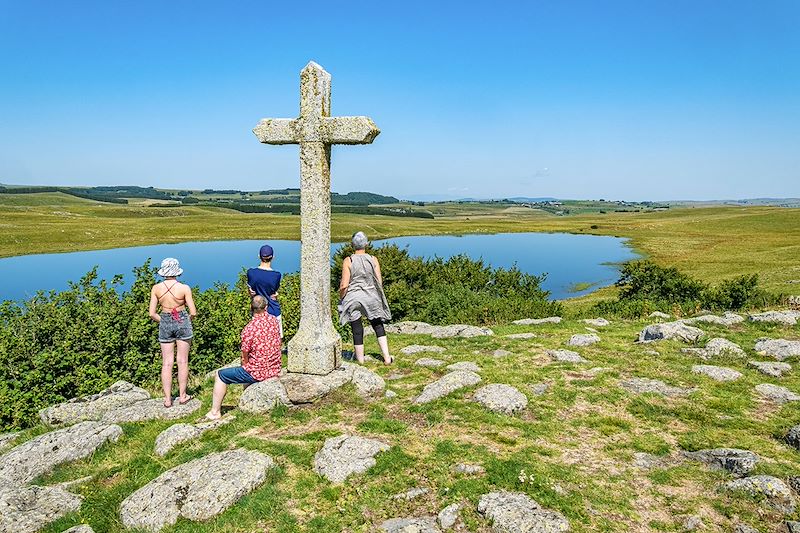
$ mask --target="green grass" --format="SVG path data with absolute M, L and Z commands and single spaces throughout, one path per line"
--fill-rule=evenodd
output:
M 476 511 L 477 500 L 486 492 L 501 489 L 525 492 L 544 506 L 565 514 L 576 532 L 640 531 L 643 523 L 652 531 L 680 531 L 684 515 L 701 513 L 708 531 L 730 531 L 737 522 L 776 528 L 783 518 L 758 501 L 719 490 L 730 476 L 693 462 L 677 462 L 648 472 L 631 466 L 636 451 L 677 458 L 680 451 L 714 447 L 738 447 L 753 450 L 764 459 L 756 472 L 783 477 L 796 474 L 799 454 L 780 440 L 787 428 L 800 422 L 800 411 L 793 405 L 778 406 L 762 403 L 752 389 L 758 382 L 778 383 L 800 392 L 800 374 L 795 371 L 775 380 L 746 366 L 756 339 L 763 336 L 800 338 L 800 329 L 742 324 L 730 329 L 704 325 L 707 337 L 724 336 L 748 350 L 748 358 L 720 358 L 709 363 L 737 369 L 745 375 L 737 382 L 718 383 L 689 371 L 699 360 L 679 350 L 686 345 L 670 341 L 644 347 L 633 342 L 644 321 L 615 321 L 600 331 L 601 343 L 579 350 L 590 364 L 552 363 L 543 351 L 562 346 L 573 333 L 584 331 L 583 323 L 567 319 L 560 324 L 539 326 L 498 326 L 493 337 L 433 341 L 448 350 L 435 356 L 449 363 L 468 360 L 480 364 L 483 383 L 510 383 L 529 397 L 528 410 L 514 417 L 491 413 L 469 399 L 477 385 L 421 407 L 411 402 L 424 386 L 447 371 L 415 366 L 416 356 L 399 356 L 393 368 L 367 363 L 383 376 L 396 371 L 405 377 L 386 382 L 397 398 L 365 401 L 347 387 L 308 407 L 276 410 L 265 417 L 236 412 L 236 420 L 178 448 L 162 459 L 152 453 L 156 436 L 173 422 L 127 424 L 120 442 L 106 446 L 86 460 L 60 467 L 38 482 L 49 483 L 92 477 L 71 489 L 85 497 L 82 508 L 44 529 L 56 533 L 83 521 L 99 531 L 120 531 L 118 508 L 125 497 L 169 468 L 212 452 L 240 446 L 272 455 L 278 466 L 265 484 L 222 515 L 206 523 L 180 522 L 166 531 L 218 532 L 271 531 L 374 531 L 384 519 L 406 516 L 433 515 L 449 503 L 462 503 L 461 519 L 469 531 L 487 530 L 487 523 Z M 313 457 L 326 438 L 348 432 L 382 440 L 392 446 L 366 474 L 356 476 L 341 485 L 332 485 L 312 472 Z M 652 395 L 635 396 L 618 387 L 618 380 L 633 376 L 660 379 L 670 384 L 699 389 L 689 397 L 670 399 Z M 433 343 L 427 336 L 390 336 L 395 355 L 404 345 Z M 485 475 L 454 474 L 452 465 L 463 462 L 484 465 Z M 390 498 L 413 487 L 427 487 L 429 495 L 407 502 Z M 196 382 L 196 391 L 206 410 L 210 401 L 210 383 Z M 533 396 L 528 385 L 547 381 L 552 385 L 543 396 Z M 511 340 L 504 334 L 534 331 L 539 336 L 530 340 Z M 241 392 L 233 386 L 225 404 L 233 409 Z M 494 359 L 491 350 L 505 348 L 514 354 Z M 45 431 L 40 427 L 25 431 L 22 440 Z M 378 353 L 374 339 L 368 340 L 367 353 Z M 645 349 L 656 348 L 660 356 L 646 355 Z M 587 373 L 587 369 L 603 366 L 604 371 Z M 198 419 L 204 410 L 187 419 Z

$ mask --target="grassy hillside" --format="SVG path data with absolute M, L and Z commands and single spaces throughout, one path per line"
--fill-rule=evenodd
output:
M 235 412 L 237 420 L 180 447 L 162 459 L 153 454 L 154 439 L 173 422 L 125 424 L 123 438 L 86 460 L 60 468 L 41 482 L 49 484 L 87 477 L 71 489 L 84 497 L 82 508 L 44 530 L 56 533 L 78 523 L 89 523 L 97 531 L 120 531 L 118 505 L 128 495 L 169 468 L 212 452 L 240 446 L 272 455 L 279 466 L 264 485 L 221 516 L 206 523 L 178 522 L 172 532 L 319 531 L 373 532 L 383 520 L 395 517 L 430 515 L 453 502 L 465 505 L 459 516 L 468 531 L 488 531 L 488 523 L 475 511 L 479 496 L 497 488 L 527 493 L 545 507 L 564 513 L 575 532 L 680 531 L 687 515 L 698 515 L 705 525 L 703 531 L 728 532 L 741 522 L 765 531 L 775 531 L 784 518 L 756 499 L 721 489 L 733 476 L 678 457 L 681 451 L 715 447 L 741 447 L 761 455 L 755 472 L 781 477 L 797 474 L 799 454 L 780 439 L 788 427 L 800 422 L 797 405 L 780 406 L 763 401 L 752 388 L 759 383 L 776 383 L 800 393 L 800 374 L 795 370 L 781 378 L 769 378 L 746 366 L 756 339 L 763 336 L 800 338 L 800 326 L 789 328 L 745 324 L 733 327 L 703 326 L 708 338 L 722 336 L 738 343 L 748 352 L 748 357 L 720 357 L 707 364 L 727 366 L 744 374 L 737 382 L 719 383 L 690 370 L 700 359 L 680 352 L 685 345 L 673 340 L 651 345 L 635 345 L 633 339 L 646 322 L 616 321 L 600 331 L 601 343 L 577 350 L 590 362 L 581 364 L 554 363 L 543 351 L 562 347 L 571 334 L 586 332 L 583 323 L 568 320 L 558 325 L 497 327 L 495 337 L 443 340 L 422 336 L 389 336 L 395 355 L 406 344 L 431 344 L 446 347 L 445 353 L 398 357 L 395 367 L 367 363 L 387 379 L 387 385 L 398 397 L 365 401 L 346 388 L 309 407 L 278 410 L 265 417 Z M 422 407 L 411 403 L 424 385 L 440 377 L 446 370 L 416 366 L 415 359 L 430 355 L 449 363 L 472 360 L 481 367 L 482 384 L 505 383 L 515 386 L 529 398 L 528 410 L 516 416 L 493 414 L 470 400 L 476 385 Z M 337 487 L 312 472 L 313 457 L 326 438 L 347 432 L 378 439 L 393 446 L 390 451 L 377 455 L 377 466 Z M 652 394 L 636 395 L 621 388 L 618 381 L 632 377 L 656 378 L 671 385 L 698 389 L 685 398 L 665 398 Z M 428 495 L 410 501 L 394 500 L 390 496 L 416 487 L 430 488 Z M 633 465 L 635 453 L 653 454 L 662 463 L 649 470 Z M 452 465 L 465 462 L 482 465 L 487 472 L 476 475 L 455 474 Z M 210 383 L 197 380 L 194 388 L 207 410 L 210 400 Z M 535 331 L 534 340 L 512 340 L 504 334 Z M 238 392 L 234 386 L 225 404 L 231 409 L 236 405 Z M 550 387 L 537 397 L 530 385 L 545 383 Z M 507 349 L 512 355 L 492 357 L 495 349 Z M 22 440 L 44 431 L 39 428 L 25 432 Z M 378 353 L 373 339 L 368 340 L 368 352 Z M 202 417 L 203 409 L 185 421 Z
M 800 295 L 800 284 L 787 282 L 800 278 L 800 213 L 793 209 L 766 207 L 718 207 L 673 209 L 655 212 L 599 213 L 570 216 L 556 216 L 516 205 L 448 203 L 406 207 L 431 210 L 437 218 L 431 220 L 365 215 L 333 214 L 332 239 L 344 241 L 357 229 L 363 229 L 372 239 L 405 235 L 539 231 L 550 232 L 558 231 L 628 237 L 633 247 L 661 264 L 673 265 L 705 281 L 716 281 L 739 274 L 758 273 L 767 289 Z M 53 193 L 20 195 L 0 194 L 0 218 L 4 230 L 0 235 L 0 257 L 31 253 L 60 252 L 188 241 L 252 238 L 271 239 L 299 239 L 299 216 L 279 214 L 249 214 L 221 208 L 199 207 L 155 208 L 144 204 L 126 205 L 104 204 Z

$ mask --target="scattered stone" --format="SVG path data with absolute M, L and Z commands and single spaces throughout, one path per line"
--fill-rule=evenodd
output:
M 536 501 L 523 493 L 502 491 L 485 494 L 480 498 L 477 511 L 492 522 L 492 530 L 498 533 L 543 533 L 566 532 L 570 531 L 570 525 L 564 516 L 557 512 L 542 508 Z
M 800 521 L 786 521 L 785 524 L 788 531 L 788 533 L 800 533 Z
M 708 365 L 694 365 L 691 372 L 705 375 L 708 377 L 717 381 L 724 382 L 734 381 L 742 377 L 741 373 L 731 368 Z
M 671 318 L 671 315 L 659 311 L 655 311 L 649 315 L 650 318 L 669 319 Z
M 440 533 L 441 531 L 437 525 L 435 517 L 413 517 L 409 518 L 396 518 L 384 521 L 381 525 L 381 530 L 387 533 Z
M 549 389 L 551 385 L 549 382 L 544 382 L 540 383 L 530 384 L 529 387 L 532 394 L 536 396 L 540 396 L 546 393 Z
M 736 525 L 734 529 L 734 533 L 761 533 L 756 529 L 751 527 L 745 524 L 740 524 Z
M 517 325 L 533 325 L 554 324 L 558 324 L 562 321 L 562 317 L 546 317 L 548 318 L 534 319 L 529 318 L 518 320 L 513 321 L 512 324 Z
M 756 454 L 750 451 L 746 450 L 731 448 L 717 448 L 713 449 L 706 449 L 693 452 L 682 452 L 686 458 L 704 463 L 712 468 L 725 470 L 739 477 L 745 476 L 751 473 L 760 459 Z
M 414 401 L 415 404 L 425 404 L 443 397 L 459 389 L 477 384 L 481 381 L 481 377 L 477 373 L 461 370 L 448 373 L 438 380 L 425 386 L 421 394 Z
M 258 452 L 240 448 L 207 455 L 180 465 L 165 472 L 126 498 L 120 505 L 120 518 L 126 527 L 157 531 L 176 522 L 179 517 L 193 521 L 207 520 L 221 513 L 237 502 L 240 498 L 254 490 L 266 480 L 268 472 L 274 465 L 272 457 Z
M 694 531 L 698 529 L 703 527 L 703 523 L 700 517 L 695 515 L 690 515 L 684 519 L 683 524 L 683 528 L 687 531 Z
M 286 390 L 279 378 L 275 377 L 251 385 L 244 390 L 240 398 L 238 405 L 241 410 L 250 413 L 267 413 L 279 405 L 289 406 L 291 404 Z
M 413 355 L 419 353 L 426 352 L 444 353 L 447 350 L 443 347 L 438 346 L 416 345 L 411 345 L 401 349 L 400 352 L 406 355 Z
M 589 362 L 579 354 L 573 351 L 561 349 L 554 350 L 547 350 L 546 352 L 554 361 L 572 363 L 585 363 Z
M 604 327 L 610 325 L 609 321 L 603 318 L 595 318 L 593 319 L 583 319 L 582 322 L 590 326 L 597 327 Z
M 12 444 L 16 440 L 20 434 L 20 432 L 13 432 L 11 433 L 0 434 L 0 449 L 2 449 L 8 445 Z
M 150 399 L 150 393 L 125 381 L 117 381 L 109 387 L 96 394 L 72 399 L 66 402 L 42 409 L 39 413 L 42 422 L 47 425 L 73 424 L 79 422 L 89 420 L 100 420 L 106 412 L 116 408 L 127 406 L 140 401 Z
M 232 421 L 236 418 L 231 415 L 212 421 L 207 421 L 194 424 L 187 424 L 183 423 L 175 424 L 160 433 L 155 440 L 154 450 L 157 455 L 162 457 L 166 455 L 179 444 L 199 437 L 206 432 L 215 429 Z
M 429 493 L 429 489 L 425 488 L 414 488 L 405 492 L 393 495 L 391 499 L 398 500 L 404 500 L 409 501 Z
M 83 524 L 83 525 L 74 526 L 61 533 L 94 533 L 94 530 L 88 525 Z
M 800 395 L 797 394 L 784 387 L 776 385 L 764 383 L 756 386 L 755 390 L 766 399 L 781 404 L 796 401 L 800 401 Z
M 387 399 L 392 399 L 397 397 L 397 393 L 394 391 L 390 390 L 386 390 L 384 396 Z
M 481 474 L 485 473 L 485 469 L 483 466 L 479 465 L 464 463 L 460 463 L 453 466 L 452 470 L 456 473 L 470 475 Z
M 120 426 L 104 424 L 96 421 L 85 421 L 69 427 L 49 432 L 18 445 L 0 457 L 0 486 L 7 484 L 15 485 L 30 482 L 35 478 L 48 472 L 58 465 L 87 457 L 108 441 L 115 442 L 123 433 Z
M 696 390 L 693 388 L 683 388 L 666 385 L 663 381 L 645 378 L 631 378 L 621 382 L 620 385 L 627 390 L 633 393 L 639 394 L 646 393 L 653 393 L 668 397 L 676 397 L 689 395 Z
M 745 356 L 745 353 L 739 345 L 723 338 L 713 338 L 708 341 L 704 349 L 708 356 L 720 356 L 726 353 L 738 356 Z
M 81 497 L 59 488 L 34 486 L 8 486 L 3 483 L 0 487 L 0 532 L 17 533 L 33 533 L 38 531 L 54 521 L 69 513 L 79 509 L 82 501 Z
M 789 476 L 786 480 L 788 485 L 796 494 L 800 495 L 800 476 Z
M 685 324 L 693 324 L 698 322 L 709 323 L 729 327 L 746 321 L 744 317 L 735 313 L 729 312 L 725 312 L 722 317 L 709 314 L 682 320 Z
M 790 326 L 797 324 L 797 318 L 800 317 L 800 311 L 787 310 L 785 311 L 769 311 L 750 315 L 748 319 L 752 322 L 771 323 L 775 323 Z
M 430 335 L 435 338 L 450 338 L 455 337 L 470 338 L 480 336 L 490 336 L 494 334 L 491 329 L 461 324 L 444 326 L 435 326 L 422 322 L 406 321 L 384 326 L 387 332 L 395 334 L 403 334 Z
M 404 378 L 408 376 L 405 374 L 398 372 L 391 372 L 386 378 L 386 380 L 393 381 L 399 380 Z
M 448 365 L 446 368 L 451 371 L 463 370 L 467 371 L 476 372 L 480 372 L 481 369 L 476 363 L 467 361 L 463 361 Z
M 513 353 L 509 351 L 502 349 L 497 349 L 493 351 L 491 355 L 495 358 L 505 357 L 508 356 L 513 355 Z
M 725 486 L 728 490 L 744 492 L 752 496 L 761 497 L 765 498 L 771 507 L 786 514 L 790 514 L 794 511 L 796 503 L 789 487 L 781 480 L 771 476 L 761 475 L 742 478 L 729 482 Z
M 317 375 L 298 373 L 288 373 L 280 377 L 280 381 L 284 387 L 289 400 L 293 404 L 303 404 L 312 403 L 349 382 L 353 379 L 354 370 L 358 365 L 344 363 L 338 368 L 325 375 Z
M 360 365 L 352 365 L 352 382 L 357 394 L 366 398 L 379 395 L 384 392 L 386 385 L 384 379 L 377 373 L 367 368 Z
M 670 465 L 670 461 L 666 458 L 643 452 L 636 452 L 634 455 L 633 466 L 647 470 L 655 468 L 664 468 Z
M 101 420 L 106 423 L 123 423 L 149 421 L 158 419 L 171 420 L 181 418 L 193 413 L 201 407 L 201 403 L 198 399 L 194 398 L 182 405 L 178 401 L 174 401 L 172 406 L 168 408 L 164 406 L 162 398 L 156 398 L 157 399 L 144 400 L 125 406 L 106 411 Z
M 800 425 L 796 425 L 789 429 L 785 438 L 786 442 L 791 446 L 800 451 Z
M 457 502 L 446 507 L 439 512 L 437 518 L 439 524 L 442 529 L 447 530 L 454 527 L 458 519 L 461 506 Z
M 763 374 L 773 377 L 781 377 L 784 372 L 789 372 L 792 368 L 790 364 L 783 362 L 769 362 L 749 361 L 749 365 L 757 369 Z
M 444 365 L 446 363 L 443 361 L 438 359 L 428 358 L 419 358 L 415 364 L 419 366 L 430 367 L 439 367 Z
M 352 474 L 363 473 L 376 464 L 374 457 L 378 452 L 390 450 L 390 446 L 382 442 L 353 435 L 344 434 L 339 436 L 326 439 L 322 449 L 316 453 L 314 461 L 314 471 L 334 483 L 341 483 Z
M 528 402 L 527 397 L 514 387 L 506 384 L 490 384 L 480 388 L 476 391 L 473 399 L 486 408 L 494 412 L 511 415 L 526 408 Z
M 517 333 L 505 335 L 506 338 L 519 340 L 520 339 L 530 339 L 535 338 L 538 336 L 534 333 L 530 332 L 525 332 L 523 333 Z
M 86 484 L 92 480 L 94 476 L 85 476 L 80 478 L 74 479 L 51 485 L 53 487 L 60 488 L 64 490 L 69 490 L 74 487 Z
M 700 339 L 704 335 L 703 331 L 697 328 L 689 326 L 679 321 L 677 322 L 668 322 L 653 324 L 648 326 L 639 333 L 639 342 L 643 342 L 663 340 L 676 339 L 686 342 L 694 342 Z
M 574 346 L 589 346 L 601 341 L 600 337 L 595 334 L 576 334 L 571 337 L 567 343 L 567 345 Z
M 791 357 L 800 356 L 800 341 L 794 341 L 782 339 L 776 339 L 762 338 L 757 341 L 754 348 L 757 353 L 767 355 L 772 357 L 778 361 L 783 361 Z

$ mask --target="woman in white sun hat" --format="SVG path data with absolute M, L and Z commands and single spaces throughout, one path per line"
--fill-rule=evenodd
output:
M 149 309 L 149 316 L 159 324 L 159 340 L 161 347 L 163 361 L 161 375 L 165 407 L 172 407 L 172 373 L 175 357 L 175 349 L 177 345 L 177 355 L 179 394 L 178 401 L 181 405 L 192 399 L 186 392 L 189 372 L 188 365 L 188 358 L 193 332 L 191 321 L 197 314 L 190 287 L 178 281 L 177 277 L 183 273 L 178 260 L 174 258 L 166 258 L 162 262 L 157 274 L 165 279 L 152 287 Z M 160 304 L 161 312 L 156 311 Z

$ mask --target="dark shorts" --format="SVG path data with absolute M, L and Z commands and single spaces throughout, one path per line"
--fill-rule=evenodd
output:
M 222 382 L 228 384 L 248 384 L 257 383 L 258 381 L 241 366 L 219 369 L 217 373 Z
M 161 313 L 160 316 L 158 339 L 160 343 L 170 343 L 177 340 L 188 341 L 193 338 L 193 329 L 187 310 L 178 311 L 178 321 L 173 317 L 171 313 Z

